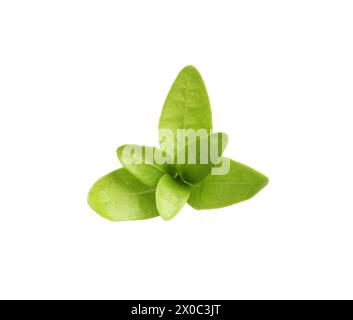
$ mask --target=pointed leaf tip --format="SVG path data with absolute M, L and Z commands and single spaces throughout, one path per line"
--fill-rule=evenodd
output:
M 227 158 L 223 158 L 229 160 L 230 167 L 228 173 L 224 175 L 209 175 L 199 184 L 193 187 L 188 202 L 194 209 L 202 210 L 203 209 L 211 209 L 225 207 L 249 199 L 255 195 L 268 184 L 268 178 L 259 172 L 245 165 Z

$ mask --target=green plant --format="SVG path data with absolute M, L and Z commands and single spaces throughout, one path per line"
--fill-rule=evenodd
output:
M 179 212 L 186 202 L 194 208 L 199 210 L 225 207 L 252 197 L 268 183 L 268 179 L 262 174 L 240 163 L 222 156 L 228 138 L 225 133 L 212 133 L 212 117 L 210 105 L 205 85 L 198 71 L 193 66 L 187 66 L 180 72 L 172 86 L 164 104 L 159 123 L 159 131 L 160 149 L 135 145 L 125 145 L 118 148 L 117 153 L 119 159 L 124 167 L 112 172 L 98 180 L 91 189 L 88 196 L 88 202 L 92 209 L 107 219 L 117 221 L 146 219 L 160 215 L 164 220 L 170 220 Z M 180 133 L 198 133 L 194 135 L 186 135 L 186 139 L 180 139 Z

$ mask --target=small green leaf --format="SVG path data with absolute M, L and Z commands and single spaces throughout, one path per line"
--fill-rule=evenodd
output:
M 102 216 L 110 220 L 115 221 L 138 220 L 152 218 L 158 216 L 158 211 L 155 202 L 155 189 L 147 186 L 143 184 L 132 175 L 124 168 L 122 168 L 108 174 L 97 181 L 90 190 L 88 197 L 88 202 L 92 209 Z
M 158 164 L 155 159 L 159 159 L 163 160 L 165 155 L 158 149 L 153 147 L 148 147 L 136 145 L 124 145 L 119 147 L 117 151 L 118 157 L 123 166 L 133 175 L 140 181 L 148 186 L 152 187 L 156 187 L 159 179 L 165 174 L 168 170 L 167 164 Z
M 230 161 L 230 171 L 225 175 L 208 175 L 200 184 L 193 186 L 188 202 L 194 209 L 208 209 L 219 208 L 227 206 L 249 199 L 261 190 L 268 182 L 268 178 L 262 174 L 247 166 L 229 159 Z
M 173 218 L 182 208 L 188 199 L 190 194 L 191 188 L 187 185 L 181 182 L 174 179 L 170 175 L 166 174 L 159 180 L 156 191 L 156 202 L 159 213 L 161 217 L 165 220 L 169 220 Z
M 209 99 L 205 85 L 199 73 L 195 67 L 191 66 L 187 66 L 179 73 L 171 88 L 165 101 L 159 122 L 159 133 L 160 143 L 163 150 L 167 150 L 171 147 L 163 133 L 163 129 L 171 130 L 174 140 L 173 148 L 176 149 L 176 145 L 177 129 L 192 129 L 196 131 L 200 129 L 205 130 L 205 135 L 209 134 L 212 127 L 212 117 Z
M 211 171 L 212 167 L 216 166 L 228 142 L 228 135 L 224 133 L 213 133 L 213 134 L 199 138 L 188 143 L 183 151 L 178 151 L 177 157 L 175 158 L 176 166 L 176 170 L 183 180 L 191 184 L 196 184 L 202 181 Z M 180 164 L 180 160 L 185 162 L 185 164 Z

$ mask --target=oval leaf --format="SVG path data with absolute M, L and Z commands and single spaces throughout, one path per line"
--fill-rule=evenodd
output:
M 166 163 L 161 165 L 156 162 L 156 157 L 163 157 L 162 152 L 156 148 L 136 145 L 124 145 L 118 148 L 117 153 L 119 159 L 122 165 L 133 175 L 140 181 L 148 186 L 152 187 L 156 187 L 159 180 L 168 170 Z
M 132 175 L 124 168 L 122 168 L 108 174 L 97 181 L 90 190 L 88 197 L 88 202 L 92 209 L 102 216 L 110 220 L 115 221 L 138 220 L 152 218 L 158 216 L 158 211 L 155 204 L 155 189 L 147 186 L 143 184 Z
M 219 208 L 227 206 L 249 199 L 261 190 L 268 182 L 268 178 L 262 174 L 247 166 L 230 159 L 230 171 L 225 175 L 208 175 L 199 185 L 193 186 L 188 202 L 194 209 L 208 209 Z
M 169 220 L 173 218 L 182 208 L 188 199 L 190 194 L 191 188 L 187 185 L 181 182 L 174 179 L 169 175 L 167 174 L 162 177 L 158 183 L 156 191 L 156 202 L 159 213 L 161 217 L 165 220 Z
M 167 150 L 172 147 L 175 151 L 176 145 L 177 129 L 192 129 L 196 131 L 200 129 L 205 129 L 207 135 L 212 128 L 212 117 L 209 99 L 205 85 L 199 73 L 195 67 L 191 66 L 187 66 L 179 73 L 170 90 L 164 104 L 159 122 L 160 133 L 159 131 L 160 142 L 163 150 Z M 174 139 L 174 143 L 171 147 L 166 139 L 166 138 L 162 133 L 164 128 L 170 130 Z

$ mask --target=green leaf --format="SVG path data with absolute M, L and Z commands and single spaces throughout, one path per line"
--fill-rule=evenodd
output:
M 124 145 L 119 147 L 117 151 L 118 157 L 123 166 L 133 175 L 139 180 L 143 183 L 151 187 L 156 187 L 159 179 L 165 174 L 168 170 L 167 164 L 157 164 L 156 159 L 164 160 L 165 155 L 158 149 L 153 147 L 148 147 L 136 145 Z
M 176 149 L 176 145 L 177 129 L 191 129 L 195 130 L 204 129 L 205 135 L 209 134 L 212 127 L 212 117 L 209 99 L 205 85 L 199 73 L 195 67 L 191 66 L 187 66 L 179 73 L 171 88 L 165 101 L 159 122 L 159 139 L 163 150 L 169 150 L 171 146 L 168 140 L 163 133 L 164 129 L 171 130 L 174 140 L 173 148 Z
M 173 218 L 182 208 L 188 199 L 190 194 L 191 188 L 187 185 L 181 182 L 174 179 L 169 175 L 167 174 L 162 177 L 158 183 L 156 191 L 156 202 L 159 213 L 161 217 L 165 220 L 169 220 Z
M 155 202 L 155 189 L 147 186 L 143 184 L 132 175 L 124 168 L 122 168 L 108 174 L 97 181 L 90 190 L 88 197 L 88 202 L 92 209 L 102 216 L 110 220 L 115 221 L 138 220 L 152 218 L 158 216 L 158 211 Z
M 227 206 L 249 199 L 261 190 L 268 182 L 268 178 L 262 174 L 247 166 L 229 159 L 230 161 L 230 171 L 225 175 L 208 175 L 200 184 L 193 186 L 188 202 L 194 209 L 208 209 L 219 208 Z
M 178 151 L 177 157 L 175 158 L 176 166 L 176 170 L 183 180 L 191 184 L 196 184 L 202 181 L 211 171 L 212 167 L 216 166 L 218 163 L 228 142 L 228 135 L 224 133 L 213 133 L 213 134 L 196 139 L 187 144 L 183 150 Z M 179 163 L 184 162 L 185 164 Z

